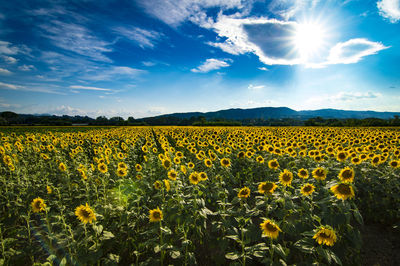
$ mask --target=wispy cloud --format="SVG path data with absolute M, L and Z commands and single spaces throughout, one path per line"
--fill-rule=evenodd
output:
M 372 92 L 343 92 L 343 91 L 333 95 L 325 95 L 313 97 L 309 98 L 308 103 L 333 103 L 335 104 L 355 102 L 366 100 L 379 98 L 382 97 L 382 93 Z
M 117 27 L 113 29 L 115 32 L 124 37 L 135 42 L 136 43 L 142 48 L 154 48 L 157 42 L 164 37 L 164 34 L 158 32 L 153 30 L 146 30 L 141 28 L 135 27 L 130 28 L 122 27 Z
M 0 54 L 14 55 L 18 53 L 19 51 L 18 47 L 14 46 L 9 42 L 4 41 L 0 41 Z
M 210 58 L 211 59 L 208 59 L 202 64 L 196 68 L 191 69 L 192 72 L 199 73 L 205 73 L 209 72 L 213 70 L 219 69 L 224 67 L 228 67 L 231 65 L 227 62 L 231 61 L 226 59 L 224 60 L 222 60 Z
M 6 83 L 0 82 L 0 88 L 5 89 L 17 90 L 18 89 L 22 87 L 17 85 Z
M 3 60 L 7 63 L 10 64 L 14 64 L 19 60 L 15 58 L 10 56 L 4 56 L 6 55 L 2 56 Z
M 106 42 L 100 39 L 96 36 L 86 27 L 73 23 L 67 23 L 56 20 L 52 20 L 38 26 L 42 31 L 43 36 L 51 40 L 53 45 L 66 50 L 71 51 L 80 55 L 88 57 L 92 60 L 106 62 L 112 62 L 104 53 L 113 51 L 110 47 L 111 43 Z
M 147 72 L 145 70 L 127 67 L 121 66 L 110 66 L 112 67 L 101 68 L 91 69 L 93 70 L 87 72 L 86 75 L 85 75 L 80 78 L 87 80 L 101 81 L 101 80 L 105 81 L 107 80 L 130 79 L 134 79 L 143 74 Z
M 264 71 L 270 71 L 265 67 L 260 67 L 257 69 Z
M 329 54 L 327 64 L 348 64 L 355 63 L 359 62 L 362 58 L 366 56 L 375 54 L 379 51 L 390 47 L 385 46 L 381 43 L 373 42 L 363 38 L 357 38 L 344 42 L 338 43 L 333 47 L 331 49 Z
M 12 74 L 12 72 L 6 69 L 2 68 L 0 68 L 0 75 L 8 75 Z
M 75 85 L 71 85 L 73 86 L 69 86 L 69 88 L 74 89 L 82 90 L 86 90 L 103 91 L 111 91 L 110 89 L 95 87 L 85 86 Z
M 29 71 L 36 70 L 35 66 L 31 65 L 27 65 L 25 64 L 23 65 L 18 67 L 19 70 L 24 71 Z
M 258 91 L 266 87 L 264 86 L 266 85 L 257 85 L 249 84 L 247 88 L 252 91 Z
M 388 19 L 392 23 L 397 23 L 400 19 L 400 0 L 381 0 L 377 2 L 377 6 L 379 10 L 379 14 L 383 17 Z

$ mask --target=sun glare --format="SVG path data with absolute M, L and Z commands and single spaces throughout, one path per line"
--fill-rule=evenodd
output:
M 300 55 L 303 59 L 307 59 L 313 55 L 318 53 L 319 49 L 323 46 L 324 38 L 324 31 L 321 25 L 313 23 L 306 23 L 302 24 L 298 24 L 298 25 L 294 34 L 294 43 Z

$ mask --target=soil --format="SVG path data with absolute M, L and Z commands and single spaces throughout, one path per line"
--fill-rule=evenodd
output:
M 392 228 L 376 224 L 369 224 L 364 226 L 361 230 L 363 240 L 363 244 L 361 252 L 361 264 L 368 266 L 400 266 L 400 233 L 398 230 L 396 231 Z

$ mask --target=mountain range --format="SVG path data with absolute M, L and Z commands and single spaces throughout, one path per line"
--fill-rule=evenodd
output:
M 204 116 L 207 120 L 218 119 L 236 120 L 251 119 L 279 119 L 290 118 L 303 120 L 316 117 L 321 117 L 327 119 L 347 119 L 351 118 L 360 119 L 369 118 L 390 119 L 395 117 L 393 116 L 400 116 L 400 112 L 387 112 L 365 111 L 356 111 L 333 109 L 306 110 L 298 111 L 285 107 L 262 107 L 258 108 L 243 109 L 237 108 L 208 112 L 197 112 L 175 113 L 156 116 L 151 118 L 173 117 L 181 119 L 189 119 L 192 117 Z

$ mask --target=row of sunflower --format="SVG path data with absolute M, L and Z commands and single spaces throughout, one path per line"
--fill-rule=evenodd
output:
M 400 220 L 399 165 L 400 131 L 393 129 L 355 128 L 259 128 L 247 127 L 235 128 L 213 127 L 206 128 L 184 127 L 125 127 L 119 128 L 96 128 L 60 130 L 38 129 L 1 132 L 0 153 L 3 159 L 0 165 L 1 194 L 0 239 L 2 243 L 2 264 L 24 264 L 44 263 L 69 265 L 118 264 L 153 265 L 162 264 L 221 264 L 295 264 L 301 263 L 358 264 L 361 241 L 359 229 L 364 220 L 383 221 L 392 225 Z

